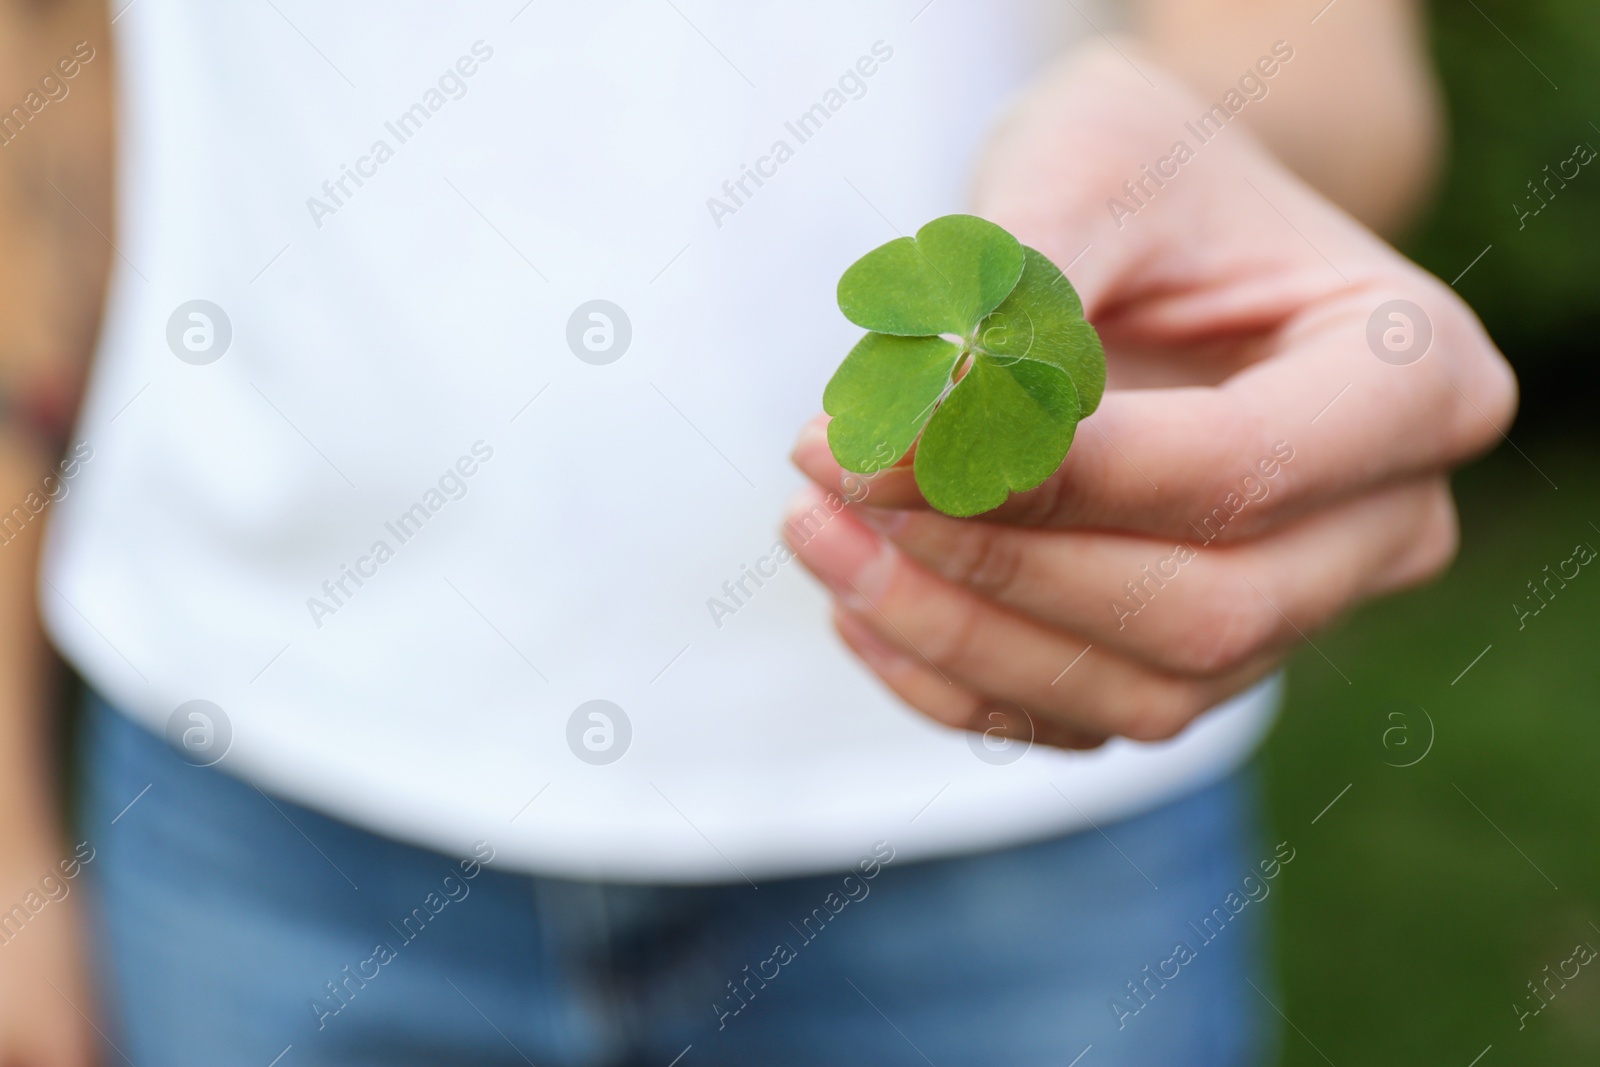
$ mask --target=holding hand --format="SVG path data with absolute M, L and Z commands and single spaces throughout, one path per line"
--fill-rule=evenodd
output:
M 1149 741 L 1173 736 L 1202 712 L 1272 671 L 1303 637 L 1360 602 L 1429 579 L 1447 566 L 1457 542 L 1448 471 L 1499 441 L 1515 410 L 1513 375 L 1464 302 L 1290 174 L 1237 125 L 1200 142 L 1191 125 L 1208 107 L 1140 61 L 1153 86 L 1119 53 L 1102 47 L 1082 54 L 1044 79 L 995 138 L 978 185 L 975 208 L 1068 270 L 1108 351 L 1109 388 L 1097 412 L 1081 425 L 1065 463 L 1044 485 L 977 519 L 953 519 L 926 508 L 905 463 L 873 477 L 867 498 L 795 545 L 798 556 L 835 594 L 835 622 L 846 643 L 909 704 L 942 723 L 981 730 L 1028 715 L 1041 742 L 1089 748 L 1114 735 Z M 851 488 L 829 450 L 821 418 L 803 432 L 794 460 L 823 492 Z

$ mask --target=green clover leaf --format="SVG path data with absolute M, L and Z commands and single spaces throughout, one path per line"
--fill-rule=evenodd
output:
M 1014 290 L 1024 270 L 1024 248 L 1001 227 L 972 216 L 951 214 L 926 224 L 914 238 L 898 238 L 865 255 L 847 270 L 838 284 L 838 304 L 848 319 L 867 330 L 899 336 L 967 335 Z
M 931 221 L 913 238 L 900 238 L 865 255 L 847 270 L 839 283 L 839 307 L 852 322 L 872 330 L 850 352 L 824 390 L 829 442 L 836 459 L 847 470 L 870 474 L 896 464 L 916 445 L 913 472 L 920 489 L 931 505 L 950 516 L 972 516 L 997 507 L 1012 493 L 1035 488 L 1059 467 L 1072 441 L 1077 423 L 1097 407 L 1105 385 L 1104 351 L 1071 284 L 1043 254 L 1021 245 L 1000 227 L 972 216 L 954 215 Z

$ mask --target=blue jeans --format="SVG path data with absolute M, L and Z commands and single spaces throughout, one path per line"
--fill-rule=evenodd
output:
M 89 864 L 108 1033 L 128 1061 L 155 1067 L 350 1065 L 827 1065 L 1042 1065 L 1100 1067 L 1119 1064 L 1239 1067 L 1265 1062 L 1273 1040 L 1264 1002 L 1245 980 L 1271 992 L 1261 972 L 1265 909 L 1252 903 L 1215 932 L 1201 924 L 1268 854 L 1254 843 L 1248 775 L 1225 781 L 1157 811 L 1103 829 L 991 853 L 931 862 L 886 862 L 888 846 L 850 872 L 761 883 L 694 887 L 586 883 L 503 871 L 480 857 L 450 857 L 383 838 L 273 797 L 218 770 L 188 765 L 158 737 L 94 700 L 85 721 L 84 833 L 97 852 Z M 1179 940 L 1194 950 L 1183 966 L 1169 962 Z

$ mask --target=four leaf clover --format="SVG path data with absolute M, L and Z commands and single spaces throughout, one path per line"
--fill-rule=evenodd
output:
M 951 516 L 973 516 L 1001 505 L 1011 493 L 1035 488 L 1058 468 L 1070 446 L 1077 423 L 1097 407 L 1105 384 L 1103 347 L 1069 281 L 1042 253 L 1024 246 L 998 225 L 967 215 L 949 215 L 930 222 L 913 237 L 898 238 L 865 255 L 847 270 L 838 284 L 838 305 L 850 321 L 871 331 L 852 349 L 824 390 L 830 448 L 842 468 L 870 474 L 898 463 L 915 445 L 914 476 L 930 505 Z

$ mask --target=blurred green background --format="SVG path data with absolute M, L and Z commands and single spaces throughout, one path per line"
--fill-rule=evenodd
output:
M 1525 396 L 1512 442 L 1456 477 L 1464 543 L 1457 566 L 1440 583 L 1363 611 L 1298 654 L 1290 667 L 1290 701 L 1264 760 L 1275 840 L 1291 839 L 1300 858 L 1277 896 L 1278 957 L 1285 1065 L 1455 1065 L 1600 1064 L 1600 959 L 1582 968 L 1540 1013 L 1520 1021 L 1517 1008 L 1538 1008 L 1525 983 L 1541 982 L 1583 943 L 1600 944 L 1600 566 L 1588 566 L 1521 628 L 1513 604 L 1534 605 L 1526 589 L 1585 543 L 1600 548 L 1600 437 L 1592 410 L 1600 310 L 1600 160 L 1582 169 L 1539 214 L 1521 221 L 1513 205 L 1537 206 L 1526 188 L 1585 142 L 1600 149 L 1600 4 L 1593 0 L 1447 0 L 1431 11 L 1434 51 L 1451 109 L 1451 166 L 1434 211 L 1405 246 L 1425 266 L 1450 282 L 1488 248 L 1458 285 L 1519 371 Z

